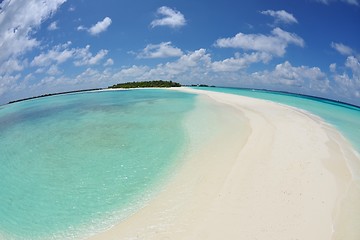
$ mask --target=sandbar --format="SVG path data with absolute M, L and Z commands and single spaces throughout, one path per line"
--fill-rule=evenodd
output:
M 200 143 L 194 140 L 195 144 L 169 180 L 155 197 L 138 211 L 107 231 L 97 234 L 88 239 L 193 239 L 290 240 L 336 240 L 341 239 L 360 240 L 360 208 L 359 155 L 345 138 L 333 127 L 324 122 L 321 118 L 299 109 L 268 101 L 246 97 L 181 87 L 173 90 L 195 93 L 214 108 L 209 108 L 202 119 L 201 110 L 193 113 L 196 115 L 189 118 L 188 131 L 194 131 L 201 125 L 201 121 L 214 121 L 217 125 L 217 130 L 213 134 L 205 133 L 207 139 Z M 197 123 L 191 123 L 191 119 L 198 119 Z

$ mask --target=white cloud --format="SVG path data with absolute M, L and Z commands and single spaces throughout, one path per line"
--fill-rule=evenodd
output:
M 130 81 L 137 79 L 142 76 L 146 73 L 149 72 L 150 68 L 146 66 L 140 66 L 134 65 L 128 68 L 125 68 L 120 71 L 114 75 L 114 78 L 117 79 L 125 81 L 129 80 Z
M 158 65 L 154 67 L 142 66 L 131 66 L 133 67 L 123 69 L 115 75 L 114 79 L 120 79 L 124 81 L 144 80 L 161 78 L 164 79 L 169 79 L 185 83 L 197 83 L 202 82 L 206 83 L 218 81 L 223 82 L 231 79 L 239 85 L 245 69 L 254 62 L 267 62 L 271 57 L 269 54 L 260 52 L 248 54 L 237 54 L 232 58 L 225 59 L 221 61 L 212 61 L 211 56 L 206 50 L 201 48 L 197 50 L 183 54 L 179 59 Z
M 353 76 L 357 78 L 357 80 L 360 80 L 360 64 L 358 59 L 353 56 L 349 56 L 346 61 L 345 64 L 345 66 L 351 70 L 353 74 Z
M 183 26 L 187 23 L 186 22 L 184 15 L 180 12 L 165 6 L 163 6 L 159 8 L 158 7 L 157 14 L 161 16 L 161 18 L 156 19 L 151 22 L 151 25 L 153 28 L 157 26 L 168 26 L 174 28 Z
M 105 67 L 108 66 L 112 66 L 114 63 L 113 59 L 109 58 L 110 59 L 106 59 L 108 60 L 103 64 Z
M 351 5 L 359 6 L 359 1 L 357 0 L 341 0 L 339 1 L 347 3 Z M 316 1 L 327 5 L 331 3 L 331 2 L 335 2 L 339 0 L 316 0 Z
M 5 61 L 0 64 L 0 74 L 11 74 L 14 72 L 22 71 L 25 68 L 24 63 L 20 62 L 18 59 L 14 58 L 10 58 L 9 60 Z
M 289 13 L 284 10 L 275 11 L 273 10 L 268 10 L 264 11 L 261 11 L 262 14 L 271 16 L 275 18 L 275 23 L 283 23 L 287 24 L 298 23 L 297 19 L 292 15 L 294 14 Z
M 205 77 L 207 73 L 211 71 L 211 60 L 210 56 L 205 49 L 198 49 L 198 50 L 185 54 L 175 61 L 171 61 L 163 64 L 159 64 L 152 68 L 148 66 L 137 66 L 135 65 L 131 67 L 123 69 L 114 75 L 114 79 L 120 79 L 117 81 L 131 81 L 138 80 L 161 79 L 168 79 L 186 81 L 190 81 L 195 78 L 198 80 Z
M 48 69 L 47 74 L 52 75 L 56 75 L 61 74 L 61 71 L 59 70 L 57 65 L 53 65 Z
M 155 70 L 155 72 L 158 72 L 163 74 L 166 73 L 172 75 L 180 74 L 198 66 L 202 66 L 206 68 L 210 67 L 211 60 L 210 56 L 206 51 L 205 49 L 200 49 L 193 52 L 191 52 L 182 56 L 178 60 L 173 62 L 169 62 L 165 64 L 160 64 Z
M 57 25 L 57 23 L 59 22 L 55 21 L 53 22 L 48 26 L 48 30 L 52 31 L 55 30 L 59 29 Z
M 216 41 L 215 46 L 222 48 L 240 48 L 245 50 L 249 50 L 265 52 L 274 55 L 278 56 L 282 56 L 285 54 L 287 46 L 290 44 L 293 44 L 302 47 L 304 46 L 304 40 L 300 37 L 293 33 L 287 32 L 279 28 L 272 29 L 271 35 L 255 34 L 247 34 L 239 33 L 235 36 L 230 38 L 221 38 Z
M 7 61 L 2 65 L 0 65 L 0 87 L 1 103 L 12 100 L 15 98 L 28 97 L 56 91 L 65 91 L 85 88 L 98 87 L 101 82 L 96 82 L 96 78 L 103 81 L 109 81 L 105 79 L 107 78 L 111 80 L 112 78 L 104 72 L 98 72 L 98 75 L 93 74 L 91 79 L 87 82 L 85 77 L 90 76 L 90 70 L 80 76 L 70 78 L 61 74 L 65 72 L 59 68 L 59 64 L 72 60 L 74 65 L 79 66 L 91 66 L 100 63 L 105 56 L 107 55 L 108 51 L 103 49 L 99 50 L 95 55 L 90 52 L 90 45 L 83 48 L 70 48 L 71 42 L 68 42 L 64 44 L 57 45 L 50 49 L 41 53 L 33 58 L 33 60 L 28 64 L 26 60 L 21 62 L 16 59 L 12 58 Z M 23 70 L 25 67 L 34 67 L 31 74 L 27 74 L 24 78 L 21 74 L 13 75 L 9 73 Z M 111 63 L 113 59 L 108 59 L 107 64 Z M 30 79 L 35 79 L 35 76 L 37 80 L 35 83 Z
M 22 88 L 24 79 L 20 73 L 14 75 L 12 73 L 24 70 L 24 68 L 29 66 L 28 61 L 24 59 L 24 55 L 36 47 L 40 46 L 40 42 L 35 38 L 35 34 L 43 22 L 51 17 L 66 0 L 44 0 L 40 1 L 36 0 L 29 0 L 25 1 L 17 0 L 4 0 L 0 2 L 0 89 L 1 101 L 8 100 L 10 95 Z M 24 91 L 28 91 L 29 90 L 23 87 Z M 12 93 L 5 96 L 5 94 L 10 92 Z
M 82 86 L 82 88 L 96 88 L 100 86 L 102 87 L 106 87 L 113 83 L 113 75 L 105 70 L 106 71 L 100 71 L 95 69 L 89 68 L 88 67 L 85 71 L 76 76 L 74 82 L 72 83 L 78 86 Z M 119 81 L 119 79 L 116 80 Z
M 76 49 L 68 49 L 68 47 L 71 43 L 72 42 L 67 42 L 69 43 L 54 46 L 52 49 L 44 53 L 38 54 L 40 55 L 35 56 L 31 63 L 31 66 L 48 66 L 54 63 L 59 64 L 65 62 L 69 59 L 73 57 L 75 50 Z
M 31 73 L 27 74 L 24 78 L 24 81 L 29 81 L 34 79 L 34 77 L 33 73 Z
M 81 25 L 77 27 L 77 30 L 80 31 L 85 31 L 88 29 L 82 25 Z
M 80 74 L 75 78 L 77 83 L 81 82 L 85 82 L 95 78 L 97 78 L 94 76 L 99 76 L 99 72 L 96 70 L 89 68 L 88 67 L 85 71 Z
M 348 74 L 344 73 L 342 74 L 338 74 L 334 75 L 334 79 L 338 87 L 337 88 L 337 94 L 342 94 L 343 96 L 347 96 L 349 99 L 353 97 L 355 97 L 359 98 L 360 96 L 360 90 L 358 87 L 356 90 L 356 84 L 355 86 L 354 81 Z
M 94 57 L 90 50 L 90 45 L 87 45 L 85 48 L 77 49 L 74 52 L 74 58 L 77 59 L 74 63 L 76 67 L 77 66 L 93 65 L 97 64 L 107 55 L 108 51 L 108 50 L 101 49 Z
M 253 52 L 255 53 L 239 55 L 235 56 L 235 58 L 230 58 L 220 61 L 216 61 L 212 63 L 212 70 L 216 72 L 227 72 L 238 71 L 242 69 L 247 68 L 250 64 L 258 62 L 262 62 L 266 63 L 271 60 L 271 55 L 268 54 L 263 52 Z
M 40 26 L 42 22 L 50 17 L 66 0 L 45 0 L 41 1 L 35 0 L 29 0 L 25 1 L 17 0 L 5 0 L 0 3 L 1 14 L 0 19 L 0 63 L 5 60 L 7 60 L 12 57 L 17 57 L 39 45 L 39 43 L 32 35 L 35 29 Z
M 0 95 L 4 94 L 7 91 L 15 86 L 16 86 L 16 82 L 20 79 L 21 75 L 21 74 L 12 75 L 6 74 L 4 75 L 0 75 Z
M 349 4 L 359 6 L 359 1 L 357 0 L 341 0 L 348 3 Z
M 149 44 L 139 53 L 137 57 L 140 58 L 160 58 L 177 57 L 181 56 L 183 53 L 181 49 L 171 46 L 171 42 L 163 42 L 159 44 Z
M 30 65 L 32 66 L 43 67 L 49 66 L 53 64 L 57 65 L 65 62 L 71 59 L 75 60 L 74 62 L 75 66 L 94 65 L 99 63 L 107 54 L 109 50 L 102 49 L 94 56 L 90 51 L 90 44 L 83 48 L 69 48 L 72 42 L 67 42 L 69 43 L 54 46 L 52 49 L 46 52 L 42 53 L 37 56 L 35 56 Z
M 0 96 L 4 94 L 5 93 L 10 89 L 14 88 L 16 86 L 16 82 L 20 79 L 21 75 L 21 74 L 12 75 L 6 74 L 4 75 L 0 75 Z
M 98 22 L 94 25 L 88 29 L 88 32 L 92 35 L 97 35 L 101 33 L 102 32 L 106 31 L 109 26 L 111 25 L 112 21 L 109 17 L 105 17 L 103 20 Z M 79 31 L 79 26 L 78 29 Z
M 100 61 L 107 55 L 108 51 L 109 50 L 105 50 L 103 49 L 101 50 L 94 56 L 89 59 L 88 62 L 89 65 L 94 65 L 99 63 L 99 61 Z
M 353 56 L 349 56 L 346 61 L 345 64 L 346 69 L 341 73 L 334 72 L 334 79 L 337 85 L 336 87 L 337 91 L 337 94 L 347 98 L 349 100 L 354 100 L 354 98 L 360 98 L 360 64 L 359 60 L 355 57 Z
M 336 43 L 332 42 L 331 45 L 332 49 L 333 48 L 341 54 L 347 56 L 349 56 L 355 53 L 355 51 L 349 47 L 341 43 Z
M 249 65 L 259 62 L 267 62 L 272 56 L 263 52 L 254 52 L 250 54 L 238 54 L 234 57 L 218 61 L 213 61 L 210 54 L 204 49 L 200 49 L 185 54 L 179 59 L 152 67 L 146 66 L 133 66 L 122 70 L 113 75 L 112 79 L 118 81 L 136 81 L 152 79 L 169 79 L 183 83 L 204 83 L 214 85 L 241 86 L 254 87 L 263 86 L 272 89 L 289 91 L 294 90 L 302 93 L 319 95 L 328 93 L 332 90 L 331 83 L 325 73 L 318 67 L 298 66 L 292 66 L 290 62 L 286 61 L 277 65 L 272 71 L 262 71 L 251 73 L 247 73 Z M 349 61 L 349 66 L 355 65 Z
M 134 81 L 154 79 L 168 79 L 186 84 L 195 83 L 205 83 L 211 85 L 219 85 L 251 87 L 262 87 L 276 90 L 293 91 L 301 93 L 327 97 L 330 94 L 335 97 L 342 99 L 346 98 L 350 101 L 355 102 L 360 98 L 360 64 L 358 59 L 352 56 L 348 57 L 343 67 L 337 69 L 345 69 L 344 73 L 336 73 L 337 68 L 335 63 L 329 66 L 332 71 L 333 76 L 330 81 L 326 74 L 319 67 L 299 66 L 294 66 L 288 61 L 283 62 L 272 69 L 250 73 L 248 73 L 250 65 L 258 62 L 266 63 L 273 57 L 266 52 L 238 53 L 233 57 L 221 60 L 214 61 L 209 53 L 204 49 L 197 50 L 184 54 L 178 59 L 154 66 L 155 67 L 134 65 L 130 67 L 125 67 L 116 71 L 112 68 L 106 68 L 103 72 L 98 69 L 88 68 L 80 74 L 69 79 L 61 75 L 57 76 L 62 72 L 57 67 L 56 62 L 44 71 L 48 74 L 41 82 L 41 89 L 59 89 L 59 86 L 70 88 L 106 87 L 118 82 Z M 77 60 L 79 65 L 81 61 L 89 66 L 93 63 L 99 63 L 102 58 L 106 55 L 106 51 L 100 51 L 94 55 L 90 53 L 90 46 L 83 48 L 70 49 L 75 53 L 71 59 Z M 13 83 L 17 81 L 14 77 L 9 75 L 7 80 Z M 26 86 L 22 89 L 29 89 L 31 86 Z M 108 58 L 104 65 L 108 62 L 110 58 Z
M 36 69 L 34 73 L 39 74 L 41 74 L 45 72 L 45 68 L 41 67 L 41 68 Z
M 96 24 L 89 28 L 86 27 L 82 25 L 78 26 L 77 29 L 79 31 L 86 31 L 92 35 L 94 36 L 99 34 L 107 30 L 107 28 L 111 25 L 112 21 L 111 18 L 107 17 L 106 17 L 101 21 L 97 22 Z
M 264 84 L 271 85 L 275 86 L 279 84 L 284 86 L 288 86 L 297 87 L 299 91 L 318 92 L 327 92 L 330 88 L 330 83 L 325 73 L 324 73 L 317 67 L 312 67 L 304 66 L 296 67 L 292 66 L 290 62 L 286 61 L 284 63 L 276 65 L 275 69 L 270 72 L 267 71 L 251 73 L 251 77 L 258 81 L 262 82 Z
M 329 65 L 329 70 L 332 72 L 336 72 L 336 63 L 333 63 Z

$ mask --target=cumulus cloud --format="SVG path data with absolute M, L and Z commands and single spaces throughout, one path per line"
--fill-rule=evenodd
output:
M 71 43 L 72 42 L 67 42 L 69 43 L 54 46 L 54 47 L 46 52 L 40 53 L 39 55 L 35 56 L 31 62 L 31 66 L 42 66 L 40 67 L 48 66 L 54 63 L 59 64 L 63 63 L 64 62 L 73 57 L 74 53 L 74 49 L 68 49 L 68 47 Z
M 80 31 L 87 31 L 87 28 L 82 25 L 81 25 L 77 27 L 77 30 Z
M 181 49 L 172 46 L 170 42 L 163 42 L 159 44 L 149 44 L 136 56 L 139 58 L 161 58 L 178 57 L 182 55 L 183 55 L 183 53 Z
M 195 68 L 198 66 L 206 66 L 206 67 L 210 66 L 211 59 L 209 54 L 205 51 L 207 50 L 201 48 L 201 49 L 191 52 L 180 57 L 177 61 L 171 62 L 165 63 L 167 64 L 162 64 L 158 66 L 155 72 L 163 73 L 166 72 L 172 74 L 179 74 L 186 71 L 190 70 L 191 68 Z
M 78 26 L 77 29 L 79 31 L 86 31 L 90 34 L 94 36 L 98 35 L 103 32 L 106 31 L 111 24 L 112 22 L 111 18 L 107 17 L 106 16 L 103 20 L 98 22 L 89 28 L 86 27 L 82 25 Z
M 212 63 L 212 70 L 216 72 L 231 72 L 238 71 L 242 69 L 247 68 L 250 64 L 260 62 L 266 63 L 271 60 L 271 56 L 269 54 L 262 52 L 256 52 L 254 53 L 248 54 L 244 54 L 242 55 L 238 54 L 233 58 L 228 58 L 221 61 L 216 61 Z
M 129 68 L 125 68 L 116 74 L 115 75 L 115 79 L 121 79 L 124 81 L 142 80 L 155 79 L 165 79 L 182 80 L 187 79 L 190 81 L 195 78 L 204 77 L 208 71 L 211 71 L 211 60 L 210 56 L 205 49 L 200 49 L 184 54 L 178 59 L 174 61 L 170 61 L 156 66 L 152 68 L 148 66 L 137 66 L 135 65 Z
M 27 60 L 22 58 L 26 53 L 32 50 L 36 47 L 40 46 L 40 42 L 35 38 L 34 34 L 43 22 L 51 17 L 66 0 L 45 0 L 41 1 L 35 0 L 29 0 L 25 1 L 17 0 L 4 0 L 0 2 L 0 9 L 1 13 L 0 20 L 0 95 L 9 90 L 17 90 L 19 82 L 22 78 L 21 74 L 16 72 L 22 71 L 28 64 Z M 6 99 L 2 95 L 1 98 Z
M 15 58 L 11 58 L 6 61 L 2 62 L 0 65 L 0 74 L 11 74 L 14 72 L 22 71 L 24 68 L 26 64 L 27 63 L 24 63 Z
M 275 18 L 275 23 L 283 23 L 287 24 L 298 23 L 297 19 L 292 15 L 294 14 L 289 13 L 284 10 L 275 11 L 273 10 L 268 10 L 264 11 L 261 11 L 260 13 L 271 16 Z
M 83 86 L 89 88 L 97 88 L 100 86 L 106 87 L 115 83 L 118 83 L 120 79 L 114 79 L 114 75 L 113 73 L 106 70 L 102 71 L 95 69 L 91 68 L 87 68 L 85 71 L 77 75 L 74 80 L 74 84 L 78 86 Z
M 94 56 L 90 51 L 90 44 L 83 48 L 69 48 L 72 42 L 67 42 L 69 43 L 54 46 L 53 48 L 34 57 L 30 64 L 31 66 L 36 67 L 46 67 L 52 65 L 58 65 L 65 62 L 69 60 L 73 60 L 75 66 L 79 66 L 92 65 L 98 64 L 107 54 L 109 50 L 102 49 Z
M 47 74 L 52 75 L 56 75 L 61 74 L 61 71 L 59 70 L 57 65 L 53 65 L 48 69 Z
M 74 58 L 78 60 L 74 61 L 75 66 L 78 66 L 93 65 L 97 64 L 107 55 L 108 51 L 108 50 L 101 49 L 95 56 L 90 52 L 90 45 L 88 45 L 84 48 L 76 49 L 74 51 Z
M 336 66 L 337 68 L 336 63 L 333 63 L 329 65 L 329 70 L 332 72 L 336 72 Z
M 5 0 L 0 3 L 1 14 L 0 25 L 0 65 L 3 60 L 7 60 L 12 57 L 16 57 L 23 54 L 39 45 L 39 43 L 33 36 L 34 29 L 40 26 L 42 22 L 50 17 L 66 0 L 45 0 L 41 1 L 33 0 L 22 1 L 18 0 Z
M 186 22 L 184 15 L 180 12 L 165 6 L 161 6 L 163 7 L 158 8 L 157 13 L 160 17 L 152 21 L 150 25 L 154 28 L 154 27 L 161 26 L 167 26 L 173 28 L 184 26 Z
M 351 70 L 353 74 L 353 76 L 355 76 L 357 80 L 360 80 L 360 63 L 358 59 L 353 56 L 349 56 L 346 61 L 345 64 L 345 66 Z
M 156 67 L 140 66 L 135 65 L 131 67 L 122 69 L 121 71 L 117 73 L 115 79 L 122 79 L 125 81 L 142 80 L 158 78 L 169 79 L 173 79 L 182 82 L 188 82 L 192 83 L 200 81 L 211 81 L 214 79 L 228 79 L 231 73 L 235 73 L 236 79 L 239 80 L 240 72 L 248 67 L 252 64 L 258 62 L 266 62 L 272 57 L 268 54 L 259 52 L 248 54 L 235 54 L 235 57 L 225 59 L 221 61 L 213 61 L 210 54 L 204 48 L 200 49 L 183 54 L 179 59 L 155 66 Z
M 335 81 L 337 85 L 337 88 L 338 94 L 342 94 L 342 96 L 347 96 L 348 99 L 353 100 L 355 100 L 352 98 L 360 98 L 360 63 L 359 61 L 356 57 L 352 56 L 348 56 L 345 62 L 345 68 L 343 72 L 339 73 L 335 71 L 333 76 Z
M 289 91 L 296 91 L 300 93 L 322 96 L 328 96 L 331 92 L 335 98 L 337 95 L 340 99 L 348 98 L 349 101 L 356 102 L 360 97 L 360 64 L 358 59 L 352 56 L 348 57 L 343 67 L 336 67 L 336 63 L 329 66 L 332 70 L 331 74 L 333 75 L 331 79 L 318 67 L 301 66 L 294 66 L 288 60 L 276 65 L 273 69 L 254 72 L 249 72 L 249 65 L 257 63 L 266 63 L 272 58 L 271 54 L 264 52 L 238 53 L 233 57 L 214 61 L 206 49 L 201 49 L 185 53 L 179 58 L 159 64 L 155 66 L 144 66 L 135 65 L 128 67 L 122 67 L 119 71 L 112 68 L 106 68 L 103 72 L 98 69 L 88 68 L 76 76 L 68 80 L 62 75 L 58 76 L 61 72 L 57 67 L 56 61 L 52 61 L 52 64 L 44 70 L 47 75 L 41 82 L 42 89 L 54 89 L 50 86 L 63 86 L 65 81 L 72 86 L 80 88 L 84 86 L 89 87 L 109 86 L 117 82 L 136 81 L 152 79 L 169 79 L 186 84 L 193 83 L 205 83 L 214 85 L 223 84 L 230 86 L 256 87 L 261 86 L 269 89 Z M 73 55 L 70 60 L 78 61 L 79 66 L 81 61 L 88 66 L 92 66 L 91 63 L 100 62 L 106 55 L 106 51 L 100 51 L 96 54 L 91 54 L 88 46 L 84 48 L 67 49 L 73 51 Z M 8 75 L 8 81 L 11 82 L 17 81 L 15 77 Z M 103 65 L 107 65 L 108 62 L 112 63 L 109 57 Z M 336 70 L 345 70 L 339 73 Z
M 107 28 L 111 25 L 112 21 L 109 17 L 105 17 L 102 21 L 97 22 L 97 23 L 88 29 L 88 32 L 92 35 L 97 35 L 107 30 Z M 79 25 L 78 30 L 81 30 L 81 26 L 80 27 Z M 82 28 L 84 28 L 83 26 Z
M 58 29 L 57 22 L 58 21 L 56 21 L 52 22 L 48 27 L 49 32 L 50 31 L 57 30 Z
M 113 75 L 113 79 L 119 79 L 122 81 L 135 81 L 158 78 L 169 79 L 183 83 L 205 83 L 214 85 L 227 83 L 225 84 L 229 86 L 242 86 L 251 87 L 264 86 L 270 89 L 285 90 L 297 90 L 301 93 L 319 95 L 328 93 L 332 90 L 331 83 L 326 74 L 318 67 L 300 66 L 294 66 L 288 61 L 279 64 L 273 69 L 269 71 L 260 71 L 251 73 L 247 73 L 251 64 L 262 62 L 265 63 L 271 59 L 271 55 L 264 52 L 255 52 L 251 53 L 237 54 L 233 57 L 224 59 L 219 61 L 214 61 L 209 53 L 204 49 L 199 49 L 194 51 L 183 54 L 179 59 L 152 67 L 135 65 L 128 68 L 125 68 Z M 349 67 L 355 68 L 357 66 L 354 62 L 349 61 Z
M 126 68 L 121 69 L 121 71 L 120 71 L 114 75 L 114 78 L 117 79 L 121 79 L 125 81 L 129 80 L 140 79 L 141 79 L 141 75 L 142 76 L 149 72 L 150 68 L 147 66 L 141 66 L 133 65 L 133 66 Z
M 0 75 L 0 95 L 4 94 L 7 90 L 13 88 L 15 85 L 16 87 L 16 82 L 20 79 L 21 75 L 21 74 L 12 75 L 6 74 L 4 75 Z
M 254 72 L 251 76 L 255 79 L 265 84 L 272 85 L 279 85 L 297 87 L 301 91 L 324 92 L 328 91 L 330 88 L 330 83 L 325 73 L 324 73 L 317 67 L 312 67 L 304 66 L 296 67 L 292 66 L 290 62 L 286 61 L 284 63 L 276 65 L 275 69 L 272 71 Z
M 251 34 L 237 33 L 234 37 L 218 39 L 214 45 L 221 48 L 240 48 L 246 50 L 259 51 L 268 53 L 274 55 L 278 56 L 282 56 L 285 54 L 287 46 L 290 44 L 293 44 L 302 47 L 304 46 L 304 40 L 300 37 L 293 33 L 290 33 L 279 28 L 272 29 L 271 35 L 257 34 Z
M 113 59 L 110 58 L 108 59 L 107 60 L 104 64 L 105 68 L 107 66 L 112 66 L 114 63 Z

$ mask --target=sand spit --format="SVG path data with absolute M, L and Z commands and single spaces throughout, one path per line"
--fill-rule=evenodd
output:
M 360 184 L 354 175 L 360 169 L 349 169 L 358 167 L 360 159 L 349 143 L 333 128 L 325 123 L 319 118 L 304 111 L 267 101 L 234 95 L 185 88 L 175 89 L 199 94 L 204 99 L 214 106 L 213 120 L 221 126 L 217 132 L 203 144 L 190 151 L 183 164 L 158 196 L 132 216 L 105 232 L 89 239 L 188 239 L 296 240 L 360 239 Z

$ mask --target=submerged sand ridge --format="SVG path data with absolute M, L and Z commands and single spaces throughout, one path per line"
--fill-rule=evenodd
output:
M 206 110 L 196 109 L 187 124 L 190 134 L 197 129 L 192 120 L 201 118 L 205 113 L 219 128 L 206 142 L 191 149 L 180 168 L 158 196 L 135 214 L 108 231 L 97 235 L 90 239 L 259 239 L 274 240 L 305 239 L 309 240 L 334 239 L 360 239 L 360 185 L 354 174 L 359 173 L 358 165 L 360 158 L 347 141 L 334 129 L 315 116 L 297 109 L 267 101 L 228 94 L 183 88 L 178 90 L 200 94 L 202 100 L 213 107 Z

